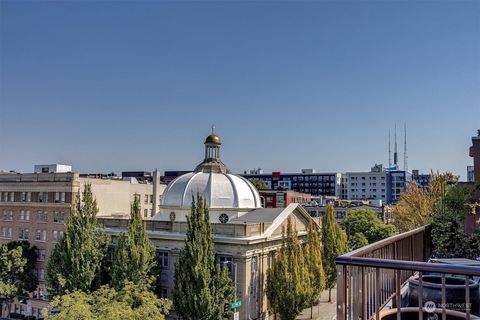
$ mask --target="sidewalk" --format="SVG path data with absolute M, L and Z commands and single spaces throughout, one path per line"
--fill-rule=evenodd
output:
M 336 319 L 336 289 L 332 289 L 332 302 L 328 303 L 328 290 L 324 291 L 321 296 L 320 303 L 316 306 L 313 307 L 313 320 L 331 320 Z M 301 315 L 297 317 L 297 320 L 310 320 L 310 313 L 311 311 L 309 307 L 303 311 Z

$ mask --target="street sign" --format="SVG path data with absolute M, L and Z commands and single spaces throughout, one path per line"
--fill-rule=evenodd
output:
M 237 301 L 233 303 L 232 303 L 231 307 L 233 308 L 237 308 L 241 306 L 241 300 L 239 300 Z
M 239 312 L 235 312 L 234 315 L 234 316 L 233 320 L 239 320 L 240 319 L 239 314 Z

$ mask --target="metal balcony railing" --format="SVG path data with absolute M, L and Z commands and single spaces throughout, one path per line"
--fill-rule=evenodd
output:
M 430 226 L 425 226 L 420 228 L 385 239 L 341 256 L 336 259 L 338 272 L 337 295 L 337 319 L 382 319 L 382 310 L 390 309 L 390 314 L 400 320 L 403 312 L 418 313 L 418 319 L 423 319 L 426 311 L 441 315 L 441 319 L 447 319 L 447 314 L 452 314 L 456 317 L 470 319 L 471 315 L 469 307 L 463 312 L 447 310 L 445 275 L 463 275 L 467 289 L 472 276 L 480 276 L 480 267 L 439 264 L 425 262 L 430 257 L 431 247 Z M 434 306 L 434 310 L 425 310 L 424 305 L 424 284 L 422 278 L 425 273 L 435 273 L 440 275 L 441 279 L 441 307 Z M 406 307 L 402 297 L 406 291 L 404 286 L 413 275 L 418 276 L 419 289 L 417 305 L 413 308 L 410 306 Z M 464 290 L 466 306 L 470 306 L 470 290 Z

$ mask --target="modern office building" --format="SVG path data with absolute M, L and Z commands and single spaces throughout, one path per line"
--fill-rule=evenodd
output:
M 171 181 L 165 190 L 160 210 L 152 220 L 147 221 L 147 231 L 149 237 L 157 249 L 157 256 L 162 267 L 161 284 L 164 296 L 171 296 L 174 285 L 174 266 L 185 243 L 187 225 L 186 218 L 191 209 L 192 195 L 200 194 L 205 197 L 209 211 L 218 263 L 227 263 L 231 270 L 236 269 L 237 278 L 236 285 L 238 299 L 242 305 L 236 310 L 240 319 L 273 319 L 268 307 L 265 291 L 266 272 L 271 266 L 275 253 L 281 246 L 283 229 L 289 218 L 293 219 L 297 234 L 301 241 L 305 240 L 307 227 L 312 218 L 298 203 L 292 203 L 284 208 L 263 208 L 259 193 L 249 181 L 241 176 L 233 174 L 221 160 L 220 155 L 221 138 L 212 133 L 205 141 L 205 158 L 192 172 L 188 172 Z M 100 219 L 107 232 L 115 238 L 120 232 L 125 231 L 125 219 Z
M 46 298 L 45 276 L 46 262 L 55 244 L 63 235 L 65 222 L 70 214 L 76 198 L 86 184 L 90 184 L 99 209 L 98 217 L 120 217 L 125 219 L 129 216 L 131 204 L 135 196 L 140 197 L 141 208 L 145 218 L 149 219 L 156 213 L 161 195 L 166 186 L 159 183 L 159 173 L 157 186 L 151 183 L 140 183 L 134 179 L 125 181 L 109 179 L 87 178 L 81 178 L 79 174 L 72 172 L 71 166 L 49 165 L 35 166 L 36 173 L 18 173 L 12 172 L 0 174 L 0 244 L 18 240 L 26 240 L 38 248 L 39 257 L 36 266 L 36 270 L 39 280 L 39 287 L 27 304 L 14 303 L 11 311 L 27 315 L 28 310 L 33 316 L 38 316 L 41 309 L 47 305 Z
M 385 168 L 380 164 L 375 164 L 369 172 L 347 172 L 342 175 L 342 193 L 341 198 L 347 200 L 382 200 L 383 203 L 387 204 L 391 204 L 398 201 L 401 193 L 405 191 L 407 187 L 407 183 L 410 179 L 411 175 L 401 170 L 397 170 L 396 167 Z
M 341 193 L 341 173 L 317 173 L 312 169 L 303 169 L 301 173 L 289 173 L 273 172 L 269 174 L 263 173 L 257 170 L 250 173 L 245 173 L 241 176 L 251 181 L 256 180 L 261 180 L 266 182 L 269 189 L 291 190 L 303 193 L 308 193 L 315 197 L 328 196 L 333 196 L 340 197 Z
M 420 175 L 419 170 L 412 170 L 411 180 L 416 183 L 421 187 L 426 189 L 429 185 L 431 178 L 431 174 L 421 174 Z
M 342 199 L 351 200 L 381 200 L 387 203 L 388 197 L 388 178 L 389 172 L 383 169 L 383 165 L 375 165 L 370 172 L 348 172 L 343 174 L 342 179 L 342 191 L 343 189 Z

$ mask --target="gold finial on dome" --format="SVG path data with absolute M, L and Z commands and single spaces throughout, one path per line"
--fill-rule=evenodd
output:
M 206 139 L 204 144 L 208 144 L 221 145 L 221 140 L 219 136 L 215 134 L 215 127 L 216 126 L 212 125 L 212 132 Z

